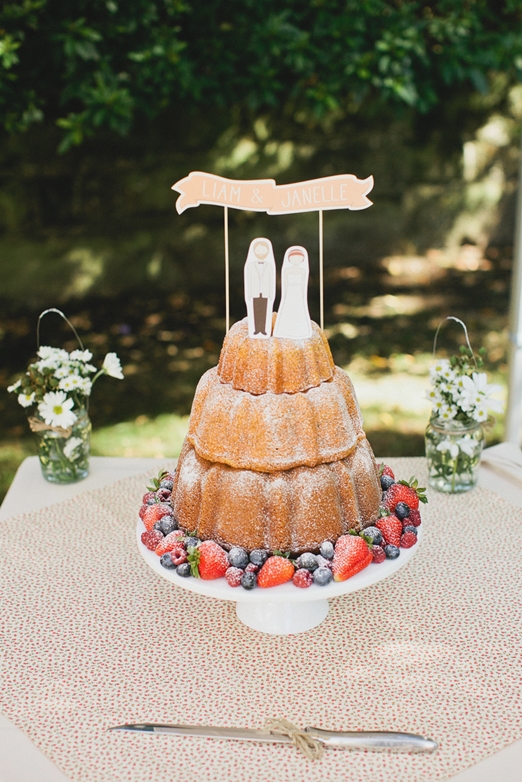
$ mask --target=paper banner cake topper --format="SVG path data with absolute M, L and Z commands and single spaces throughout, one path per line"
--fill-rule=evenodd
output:
M 361 180 L 350 174 L 337 175 L 279 186 L 271 179 L 247 180 L 232 180 L 212 174 L 196 171 L 176 183 L 171 188 L 181 194 L 176 203 L 176 208 L 179 214 L 187 209 L 204 204 L 216 205 L 245 210 L 266 212 L 271 215 L 298 213 L 311 211 L 341 209 L 359 210 L 367 208 L 373 204 L 366 196 L 373 189 L 373 176 Z
M 274 179 L 234 180 L 203 172 L 195 171 L 175 183 L 171 188 L 181 194 L 176 201 L 177 213 L 182 214 L 186 209 L 205 204 L 223 206 L 224 212 L 226 330 L 229 330 L 230 313 L 229 292 L 228 208 L 264 212 L 271 215 L 277 215 L 317 211 L 319 216 L 319 276 L 320 298 L 320 326 L 324 328 L 323 261 L 323 211 L 337 209 L 360 210 L 371 207 L 372 201 L 366 197 L 373 187 L 374 181 L 372 175 L 362 180 L 351 174 L 336 175 L 284 185 L 277 185 Z

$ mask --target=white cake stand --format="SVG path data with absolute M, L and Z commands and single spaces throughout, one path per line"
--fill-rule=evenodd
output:
M 370 586 L 391 576 L 407 564 L 415 554 L 420 544 L 422 524 L 418 529 L 418 543 L 410 549 L 402 549 L 399 557 L 394 560 L 386 560 L 379 564 L 372 563 L 364 570 L 343 582 L 332 582 L 325 586 L 312 585 L 305 589 L 296 588 L 291 582 L 272 588 L 255 588 L 249 592 L 240 586 L 235 588 L 229 586 L 225 579 L 205 580 L 191 577 L 185 578 L 180 576 L 173 570 L 167 570 L 161 566 L 159 557 L 153 552 L 148 550 L 141 541 L 141 534 L 146 530 L 140 518 L 137 525 L 137 540 L 138 548 L 146 563 L 159 575 L 179 587 L 212 598 L 236 602 L 236 612 L 239 620 L 254 630 L 275 635 L 288 635 L 307 631 L 320 624 L 328 614 L 328 599 L 360 590 Z

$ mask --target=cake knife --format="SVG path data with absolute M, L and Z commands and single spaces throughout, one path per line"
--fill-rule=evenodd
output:
M 432 752 L 438 748 L 437 742 L 419 735 L 399 732 L 361 731 L 345 732 L 329 731 L 308 726 L 303 730 L 327 748 L 378 751 L 387 751 L 421 753 Z M 292 743 L 292 739 L 288 736 L 271 733 L 265 730 L 227 727 L 218 727 L 199 725 L 177 725 L 146 723 L 132 723 L 110 727 L 108 731 L 125 731 L 172 735 L 259 742 Z

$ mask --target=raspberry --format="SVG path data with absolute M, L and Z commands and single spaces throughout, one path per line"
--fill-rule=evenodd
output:
M 142 543 L 151 551 L 155 551 L 158 545 L 163 538 L 163 534 L 157 530 L 152 529 L 141 533 L 141 539 Z
M 384 549 L 378 545 L 374 545 L 372 549 L 373 558 L 373 562 L 378 564 L 382 562 L 386 559 L 386 555 Z
M 415 545 L 417 541 L 417 536 L 412 532 L 404 532 L 400 539 L 400 548 L 409 548 Z
M 245 569 L 245 572 L 257 573 L 261 567 L 251 562 L 249 563 L 248 563 Z
M 140 507 L 139 514 L 140 519 L 143 519 L 144 514 L 146 510 L 147 510 L 149 506 L 146 504 L 144 504 Z
M 308 569 L 303 568 L 296 570 L 292 578 L 292 581 L 295 586 L 301 588 L 308 588 L 313 582 L 313 577 L 311 572 Z
M 421 522 L 421 518 L 420 511 L 416 509 L 414 510 L 410 509 L 410 513 L 407 519 L 408 523 L 411 524 L 416 527 L 420 526 Z
M 173 549 L 169 552 L 173 563 L 176 566 L 183 564 L 187 562 L 187 553 L 183 546 L 179 545 Z
M 155 502 L 156 500 L 156 496 L 155 492 L 149 491 L 143 495 L 142 502 L 147 505 L 151 504 L 151 501 Z
M 230 587 L 236 587 L 240 586 L 243 575 L 245 571 L 239 568 L 231 566 L 227 570 L 225 574 L 225 578 Z

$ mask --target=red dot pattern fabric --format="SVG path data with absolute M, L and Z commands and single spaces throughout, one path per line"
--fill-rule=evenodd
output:
M 417 556 L 394 576 L 367 589 L 332 600 L 327 620 L 311 631 L 295 636 L 268 636 L 256 632 L 238 622 L 234 603 L 212 600 L 172 586 L 148 568 L 135 547 L 136 514 L 148 475 L 127 480 L 59 505 L 0 523 L 0 627 L 3 663 L 0 707 L 74 782 L 358 782 L 434 782 L 444 780 L 522 737 L 520 642 L 522 571 L 518 541 L 522 528 L 522 511 L 481 488 L 459 497 L 429 493 L 430 504 L 423 514 L 424 533 Z M 135 721 L 262 727 L 267 718 L 282 716 L 298 724 L 337 730 L 394 730 L 420 733 L 440 742 L 439 752 L 424 756 L 326 750 L 321 761 L 311 762 L 290 746 L 250 744 L 207 739 L 106 733 L 109 726 Z M 390 459 L 397 476 L 426 478 L 423 459 Z

